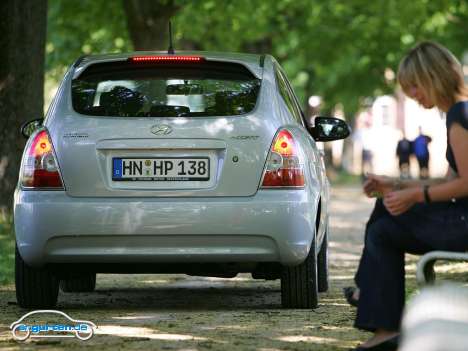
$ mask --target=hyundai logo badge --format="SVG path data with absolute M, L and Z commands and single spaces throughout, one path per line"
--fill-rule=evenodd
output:
M 172 132 L 172 128 L 168 125 L 155 125 L 151 127 L 150 131 L 155 135 L 166 135 L 171 133 Z

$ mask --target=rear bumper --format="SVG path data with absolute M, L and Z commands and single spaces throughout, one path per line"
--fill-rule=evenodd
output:
M 23 191 L 19 189 L 15 192 L 14 211 L 16 238 L 19 251 L 23 259 L 32 266 L 40 266 L 49 263 L 174 263 L 233 262 L 237 263 L 276 262 L 286 265 L 297 265 L 305 259 L 310 249 L 315 226 L 317 198 L 304 190 L 270 190 L 258 191 L 254 197 L 206 198 L 72 198 L 64 192 L 50 191 Z

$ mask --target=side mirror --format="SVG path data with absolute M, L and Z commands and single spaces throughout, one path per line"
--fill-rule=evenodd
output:
M 21 125 L 20 130 L 21 134 L 27 139 L 39 128 L 42 127 L 44 119 L 43 118 L 39 118 L 37 119 L 31 120 L 24 123 Z
M 315 124 L 314 127 L 310 128 L 311 135 L 314 137 L 315 141 L 332 141 L 347 138 L 350 134 L 351 130 L 347 123 L 340 119 L 332 117 L 316 117 L 314 121 Z

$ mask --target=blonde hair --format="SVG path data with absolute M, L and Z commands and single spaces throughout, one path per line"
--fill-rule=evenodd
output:
M 437 43 L 429 41 L 418 43 L 400 62 L 398 73 L 398 81 L 406 95 L 410 95 L 410 88 L 415 87 L 420 89 L 439 107 L 443 106 L 450 107 L 456 102 L 457 95 L 468 95 L 468 89 L 464 82 L 464 77 L 462 67 L 460 63 L 457 59 L 448 49 Z

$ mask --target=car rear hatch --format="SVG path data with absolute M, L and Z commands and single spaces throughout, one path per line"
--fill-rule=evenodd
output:
M 176 59 L 152 59 L 153 55 L 139 58 L 131 57 L 123 61 L 105 62 L 91 64 L 71 81 L 71 92 L 68 96 L 67 111 L 59 109 L 54 113 L 62 115 L 53 119 L 51 133 L 66 191 L 70 196 L 85 197 L 127 197 L 164 196 L 176 197 L 199 196 L 251 196 L 257 191 L 268 151 L 276 129 L 262 114 L 261 79 L 240 63 L 214 61 L 190 57 Z

